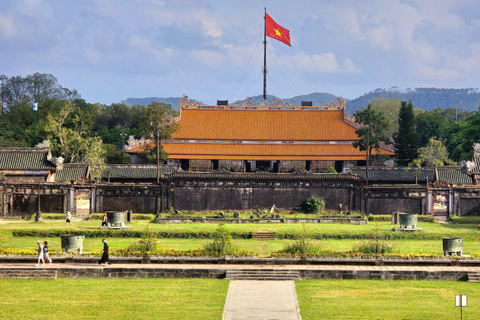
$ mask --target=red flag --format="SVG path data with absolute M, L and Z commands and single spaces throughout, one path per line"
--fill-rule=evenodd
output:
M 290 41 L 289 29 L 284 28 L 278 24 L 266 13 L 265 14 L 265 21 L 266 23 L 265 28 L 266 36 L 267 36 L 280 41 L 290 46 L 291 46 Z

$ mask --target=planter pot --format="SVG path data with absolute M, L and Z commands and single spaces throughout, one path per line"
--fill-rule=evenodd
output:
M 418 215 L 416 214 L 400 214 L 399 216 L 400 228 L 405 228 L 408 226 L 412 226 L 413 229 L 416 229 L 416 227 L 418 220 Z
M 443 238 L 443 248 L 444 254 L 445 256 L 450 255 L 454 253 L 459 256 L 461 256 L 463 251 L 463 238 Z
M 72 251 L 80 253 L 82 253 L 83 249 L 85 235 L 61 235 L 61 241 L 62 251 L 65 252 Z
M 111 227 L 112 226 L 117 226 L 124 227 L 125 223 L 126 213 L 125 211 L 108 211 L 106 212 L 107 216 L 107 226 Z

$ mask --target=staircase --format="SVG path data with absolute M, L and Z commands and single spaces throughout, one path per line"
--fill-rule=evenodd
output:
M 480 282 L 480 273 L 468 273 L 468 282 Z
M 257 231 L 259 232 L 254 232 L 252 235 L 252 239 L 259 240 L 274 240 L 275 238 L 275 232 L 261 231 Z
M 265 269 L 240 269 L 236 270 L 227 270 L 226 275 L 226 279 L 233 280 L 256 280 L 260 281 L 271 280 L 277 281 L 294 280 L 299 280 L 300 276 L 299 271 L 293 270 L 287 270 Z
M 6 278 L 29 279 L 50 279 L 55 280 L 57 277 L 57 271 L 53 270 L 43 269 L 45 267 L 38 267 L 34 269 L 0 269 L 0 278 Z

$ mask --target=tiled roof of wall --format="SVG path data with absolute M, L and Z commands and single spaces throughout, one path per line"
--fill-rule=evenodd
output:
M 465 185 L 472 184 L 472 179 L 468 175 L 461 172 L 461 167 L 459 166 L 446 166 L 442 167 L 438 167 L 437 169 L 438 173 L 438 180 L 446 181 L 450 183 L 457 184 L 463 184 Z
M 142 179 L 152 179 L 157 177 L 157 165 L 140 165 L 108 165 L 106 169 L 102 172 L 102 179 L 114 178 L 133 179 L 137 178 Z M 167 166 L 160 166 L 160 175 L 162 175 L 176 171 L 173 167 Z
M 82 178 L 86 178 L 88 173 L 88 165 L 86 164 L 65 164 L 62 170 L 57 170 L 55 180 L 58 182 L 71 181 L 75 181 Z
M 19 148 L 9 147 L 7 148 L 0 148 L 0 170 L 45 170 L 54 169 L 57 167 L 46 159 L 49 153 L 49 148 Z
M 416 178 L 415 173 L 419 172 L 418 177 L 418 181 L 426 181 L 428 176 L 428 181 L 434 181 L 435 175 L 433 168 L 422 168 L 422 170 L 416 170 L 405 168 L 374 167 L 369 169 L 369 180 L 382 181 L 388 182 L 401 181 L 408 181 L 413 182 L 417 181 Z M 366 171 L 364 167 L 356 167 L 351 169 L 351 172 L 363 177 L 364 179 L 366 176 Z

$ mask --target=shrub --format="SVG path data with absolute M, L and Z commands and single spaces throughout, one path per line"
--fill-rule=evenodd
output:
M 337 172 L 334 167 L 331 167 L 331 166 L 327 168 L 326 173 L 337 173 Z
M 394 246 L 397 244 L 387 242 L 385 241 L 366 241 L 360 243 L 354 247 L 354 251 L 356 251 L 362 253 L 366 255 L 373 255 L 377 256 L 381 254 L 391 253 L 394 252 Z
M 285 243 L 285 248 L 284 246 L 283 252 L 287 254 L 291 257 L 299 257 L 303 258 L 321 256 L 321 253 L 325 251 L 323 247 L 323 244 L 317 241 L 310 239 L 299 239 L 289 243 Z
M 308 198 L 305 203 L 304 206 L 307 213 L 317 213 L 321 212 L 324 208 L 325 206 L 324 199 L 320 197 L 313 196 L 309 198 Z
M 217 257 L 226 256 L 238 256 L 242 250 L 240 244 L 232 241 L 232 237 L 229 231 L 222 222 L 216 230 L 213 235 L 213 241 L 204 244 L 204 248 L 208 255 Z
M 155 238 L 153 233 L 150 230 L 150 224 L 148 224 L 142 236 L 142 239 L 137 242 L 132 242 L 132 243 L 129 247 L 130 250 L 136 250 L 142 253 L 142 255 L 148 255 L 150 251 L 151 252 L 154 251 L 157 247 L 157 242 Z
M 156 216 L 153 214 L 144 214 L 134 213 L 133 216 L 133 220 L 150 220 L 150 221 L 154 220 Z M 102 220 L 103 218 L 103 213 L 94 213 L 89 215 L 89 220 Z

